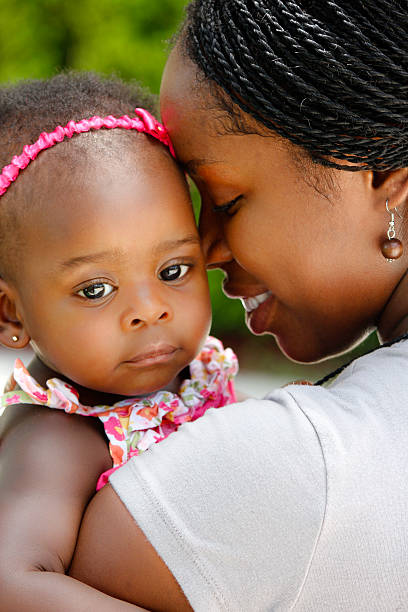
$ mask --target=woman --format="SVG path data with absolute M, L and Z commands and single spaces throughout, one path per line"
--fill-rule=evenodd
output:
M 375 328 L 382 342 L 391 344 L 355 361 L 328 387 L 293 385 L 270 394 L 266 400 L 251 400 L 207 415 L 115 473 L 108 486 L 92 502 L 84 522 L 72 573 L 102 590 L 154 610 L 331 610 L 394 610 L 408 607 L 408 494 L 406 484 L 408 461 L 408 342 L 408 293 L 406 228 L 408 193 L 407 6 L 399 1 L 198 0 L 189 7 L 187 19 L 169 59 L 162 84 L 162 117 L 170 132 L 178 157 L 201 191 L 203 208 L 200 224 L 209 267 L 224 269 L 226 295 L 243 300 L 249 328 L 256 334 L 273 333 L 286 356 L 308 363 L 345 351 Z

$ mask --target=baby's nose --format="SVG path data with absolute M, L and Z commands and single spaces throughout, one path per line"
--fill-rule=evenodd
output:
M 171 320 L 173 316 L 172 310 L 170 305 L 158 295 L 146 294 L 141 294 L 134 302 L 122 315 L 122 327 L 126 330 L 136 329 L 145 325 L 152 325 L 165 323 Z

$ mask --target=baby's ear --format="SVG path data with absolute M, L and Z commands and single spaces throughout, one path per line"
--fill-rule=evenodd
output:
M 25 330 L 23 323 L 17 313 L 15 298 L 15 292 L 9 284 L 0 277 L 0 343 L 5 346 L 10 348 L 21 349 L 27 346 L 30 340 L 29 336 Z

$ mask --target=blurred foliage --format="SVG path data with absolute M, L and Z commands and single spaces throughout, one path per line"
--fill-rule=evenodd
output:
M 176 30 L 183 16 L 185 0 L 83 0 L 76 2 L 69 0 L 0 0 L 0 24 L 2 33 L 0 40 L 0 81 L 23 79 L 47 77 L 62 69 L 71 68 L 109 73 L 114 72 L 125 79 L 134 78 L 144 83 L 157 93 L 159 89 L 161 73 L 166 59 L 166 42 Z
M 166 59 L 167 42 L 176 31 L 183 17 L 186 0 L 82 0 L 78 2 L 70 0 L 0 0 L 0 81 L 15 81 L 22 78 L 46 78 L 64 69 L 92 70 L 107 74 L 115 73 L 124 79 L 137 79 L 156 93 L 159 91 L 161 75 Z M 214 313 L 213 333 L 227 339 L 235 348 L 240 349 L 243 343 L 253 348 L 250 358 L 256 362 L 251 365 L 258 367 L 267 366 L 265 354 L 270 367 L 274 344 L 271 338 L 252 338 L 244 324 L 244 316 L 242 307 L 238 300 L 228 300 L 220 290 L 221 273 L 216 271 L 209 274 Z M 196 191 L 193 195 L 196 211 L 198 215 L 198 197 Z M 368 349 L 376 340 L 371 339 L 362 348 Z M 274 366 L 279 365 L 280 356 L 276 355 Z

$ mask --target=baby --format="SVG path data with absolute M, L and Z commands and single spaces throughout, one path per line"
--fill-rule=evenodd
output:
M 111 471 L 176 430 L 181 423 L 199 418 L 207 409 L 235 401 L 232 380 L 237 370 L 236 356 L 216 339 L 208 337 L 211 315 L 206 272 L 186 181 L 171 154 L 171 145 L 165 130 L 144 107 L 151 106 L 152 99 L 136 87 L 88 74 L 65 74 L 46 81 L 30 81 L 0 90 L 0 211 L 0 341 L 4 346 L 21 349 L 30 344 L 36 354 L 27 368 L 17 359 L 12 379 L 1 401 L 6 410 L 0 422 L 1 449 L 0 498 L 0 608 L 6 610 L 89 610 L 93 604 L 100 611 L 134 609 L 64 575 L 71 561 L 81 518 L 99 476 L 98 489 L 105 484 Z M 109 457 L 103 431 L 109 441 Z

